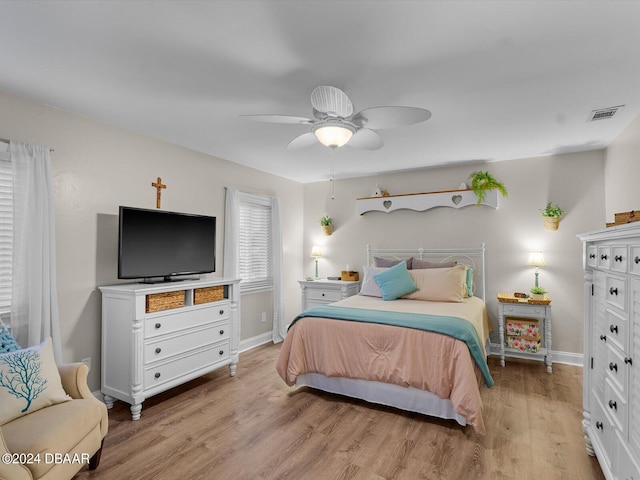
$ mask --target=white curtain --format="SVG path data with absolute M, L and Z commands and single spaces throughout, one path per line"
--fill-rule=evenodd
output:
M 61 362 L 61 342 L 58 311 L 56 272 L 55 211 L 52 167 L 48 147 L 33 145 L 11 141 L 9 149 L 13 172 L 14 202 L 14 228 L 11 324 L 12 332 L 19 344 L 24 347 L 35 345 L 42 342 L 46 337 L 51 337 L 56 361 Z
M 281 221 L 279 202 L 277 197 L 272 197 L 272 237 L 273 259 L 274 304 L 274 312 L 273 319 L 272 340 L 275 344 L 284 340 L 286 333 L 284 319 L 285 319 L 283 277 L 283 247 Z
M 272 338 L 273 342 L 277 343 L 283 340 L 286 333 L 284 321 L 285 316 L 284 309 L 283 270 L 282 251 L 282 238 L 279 203 L 277 197 L 271 197 L 272 224 L 273 273 L 274 311 Z M 240 193 L 236 188 L 226 187 L 226 193 L 225 210 L 224 259 L 223 276 L 229 278 L 236 278 L 238 274 L 238 241 L 239 237 L 238 226 Z

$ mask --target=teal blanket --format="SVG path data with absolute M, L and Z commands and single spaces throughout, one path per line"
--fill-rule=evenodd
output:
M 397 326 L 438 333 L 453 337 L 465 342 L 473 359 L 480 369 L 487 387 L 492 387 L 494 383 L 488 368 L 477 332 L 474 326 L 466 320 L 457 317 L 401 312 L 394 312 L 327 305 L 321 305 L 313 307 L 302 312 L 294 319 L 289 328 L 295 324 L 298 320 L 304 317 L 320 317 L 351 321 L 363 322 Z

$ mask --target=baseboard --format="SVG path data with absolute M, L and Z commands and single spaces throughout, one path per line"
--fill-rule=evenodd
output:
M 272 335 L 271 331 L 263 334 L 253 337 L 246 339 L 240 341 L 239 348 L 239 352 L 241 353 L 272 341 Z
M 583 355 L 575 353 L 555 351 L 552 350 L 552 362 L 554 363 L 565 364 L 575 366 L 583 367 Z M 524 354 L 520 355 L 517 353 L 509 352 L 509 357 L 540 361 L 544 361 L 544 357 L 534 357 Z M 491 346 L 490 354 L 495 355 L 499 355 L 500 345 L 492 343 Z

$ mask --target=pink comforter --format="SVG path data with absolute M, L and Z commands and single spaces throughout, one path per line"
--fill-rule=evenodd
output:
M 343 377 L 377 381 L 425 390 L 451 401 L 456 412 L 461 415 L 483 436 L 486 432 L 482 416 L 480 389 L 484 383 L 481 372 L 474 362 L 465 343 L 454 338 L 440 334 L 401 327 L 310 317 L 306 317 L 297 321 L 291 328 L 283 344 L 276 366 L 278 373 L 289 386 L 295 385 L 298 375 L 312 372 L 331 377 Z

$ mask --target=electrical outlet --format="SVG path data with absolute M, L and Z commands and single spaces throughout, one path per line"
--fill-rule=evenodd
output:
M 261 322 L 266 322 L 267 319 L 266 312 L 262 312 L 261 317 Z
M 91 357 L 89 357 L 87 358 L 83 359 L 80 361 L 86 364 L 87 364 L 90 373 L 92 369 Z

